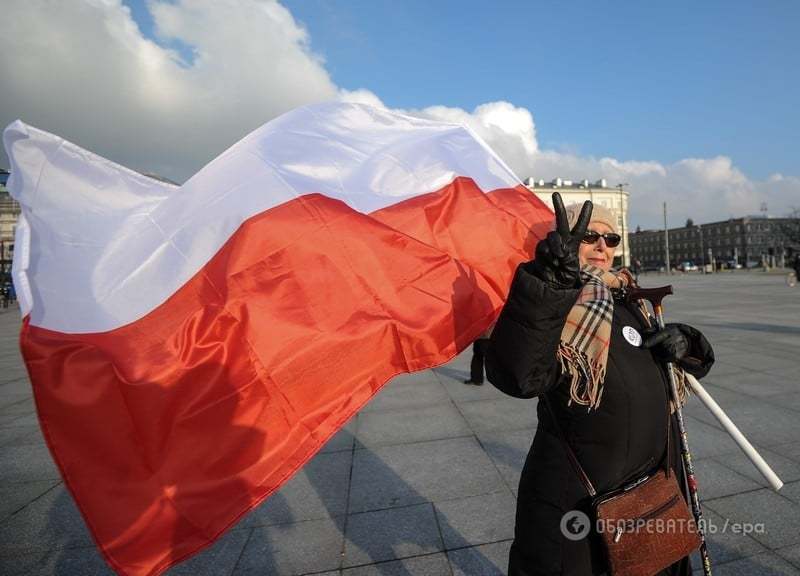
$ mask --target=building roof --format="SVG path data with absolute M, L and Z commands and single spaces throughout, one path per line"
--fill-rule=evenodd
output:
M 618 191 L 620 187 L 608 187 L 606 179 L 601 179 L 591 182 L 587 179 L 578 180 L 574 180 L 558 178 L 548 181 L 541 179 L 535 179 L 532 177 L 527 177 L 523 183 L 528 187 L 538 189 L 572 189 L 576 190 L 587 189 L 604 189 Z

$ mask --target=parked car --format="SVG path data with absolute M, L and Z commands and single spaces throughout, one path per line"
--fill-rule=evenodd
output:
M 684 272 L 695 271 L 699 270 L 699 267 L 693 263 L 689 261 L 684 261 L 686 262 L 681 262 L 678 266 L 678 270 Z
M 735 260 L 729 260 L 725 263 L 725 267 L 728 269 L 742 269 L 743 267 L 741 263 L 739 263 Z

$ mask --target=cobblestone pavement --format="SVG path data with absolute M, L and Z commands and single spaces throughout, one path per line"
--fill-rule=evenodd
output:
M 442 367 L 394 379 L 278 493 L 251 513 L 207 551 L 167 572 L 171 575 L 425 575 L 503 575 L 513 531 L 516 485 L 536 425 L 535 402 L 508 398 L 490 385 L 464 385 L 470 355 L 466 352 Z M 715 575 L 800 575 L 800 316 L 800 288 L 787 288 L 782 276 L 739 272 L 730 274 L 644 277 L 644 285 L 675 284 L 676 294 L 665 301 L 668 320 L 691 323 L 701 329 L 713 343 L 718 362 L 703 384 L 787 484 L 779 493 L 773 492 L 699 401 L 691 400 L 685 414 L 706 516 L 716 533 L 708 534 Z M 69 494 L 65 490 L 39 430 L 30 387 L 18 349 L 19 313 L 15 310 L 0 310 L 0 575 L 89 575 L 112 574 L 97 552 Z

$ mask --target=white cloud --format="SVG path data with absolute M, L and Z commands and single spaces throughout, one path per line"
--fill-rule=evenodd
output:
M 345 90 L 334 85 L 320 56 L 311 52 L 309 35 L 287 9 L 274 0 L 150 0 L 158 43 L 143 37 L 121 0 L 88 0 L 64 2 L 41 0 L 12 0 L 4 6 L 6 21 L 15 23 L 0 34 L 0 67 L 4 76 L 0 88 L 0 125 L 19 118 L 133 168 L 183 180 L 248 132 L 285 111 L 307 103 L 335 98 L 383 106 L 379 97 L 367 89 Z M 610 184 L 627 182 L 632 195 L 630 225 L 659 226 L 664 200 L 669 203 L 671 225 L 681 224 L 688 216 L 699 222 L 758 212 L 763 201 L 773 214 L 782 214 L 800 205 L 800 178 L 775 173 L 763 182 L 749 179 L 727 157 L 689 158 L 671 164 L 589 157 L 540 148 L 532 112 L 504 101 L 484 103 L 471 111 L 438 105 L 404 113 L 465 124 L 483 138 L 521 178 L 607 179 Z M 192 47 L 195 56 L 187 63 L 170 46 L 176 41 Z
M 335 97 L 338 92 L 319 57 L 310 52 L 307 33 L 284 7 L 274 1 L 180 0 L 174 3 L 155 1 L 149 3 L 160 39 L 176 39 L 194 47 L 196 59 L 190 64 L 183 63 L 178 53 L 143 37 L 121 0 L 91 0 L 60 2 L 41 0 L 14 0 L 3 7 L 7 22 L 14 22 L 0 34 L 0 69 L 4 70 L 0 93 L 0 122 L 4 126 L 17 118 L 57 134 L 136 169 L 151 171 L 181 180 L 262 123 L 296 106 Z

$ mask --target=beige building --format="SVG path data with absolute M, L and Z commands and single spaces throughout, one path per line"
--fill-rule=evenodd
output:
M 552 193 L 556 191 L 560 193 L 565 204 L 580 203 L 589 200 L 596 204 L 600 204 L 609 209 L 617 216 L 617 225 L 623 239 L 615 254 L 615 260 L 617 264 L 621 263 L 625 266 L 630 266 L 630 249 L 628 241 L 629 228 L 627 219 L 629 192 L 624 189 L 625 184 L 621 184 L 615 187 L 608 187 L 605 179 L 598 180 L 592 183 L 587 180 L 574 181 L 559 178 L 549 181 L 527 178 L 523 183 L 541 200 L 552 209 Z

